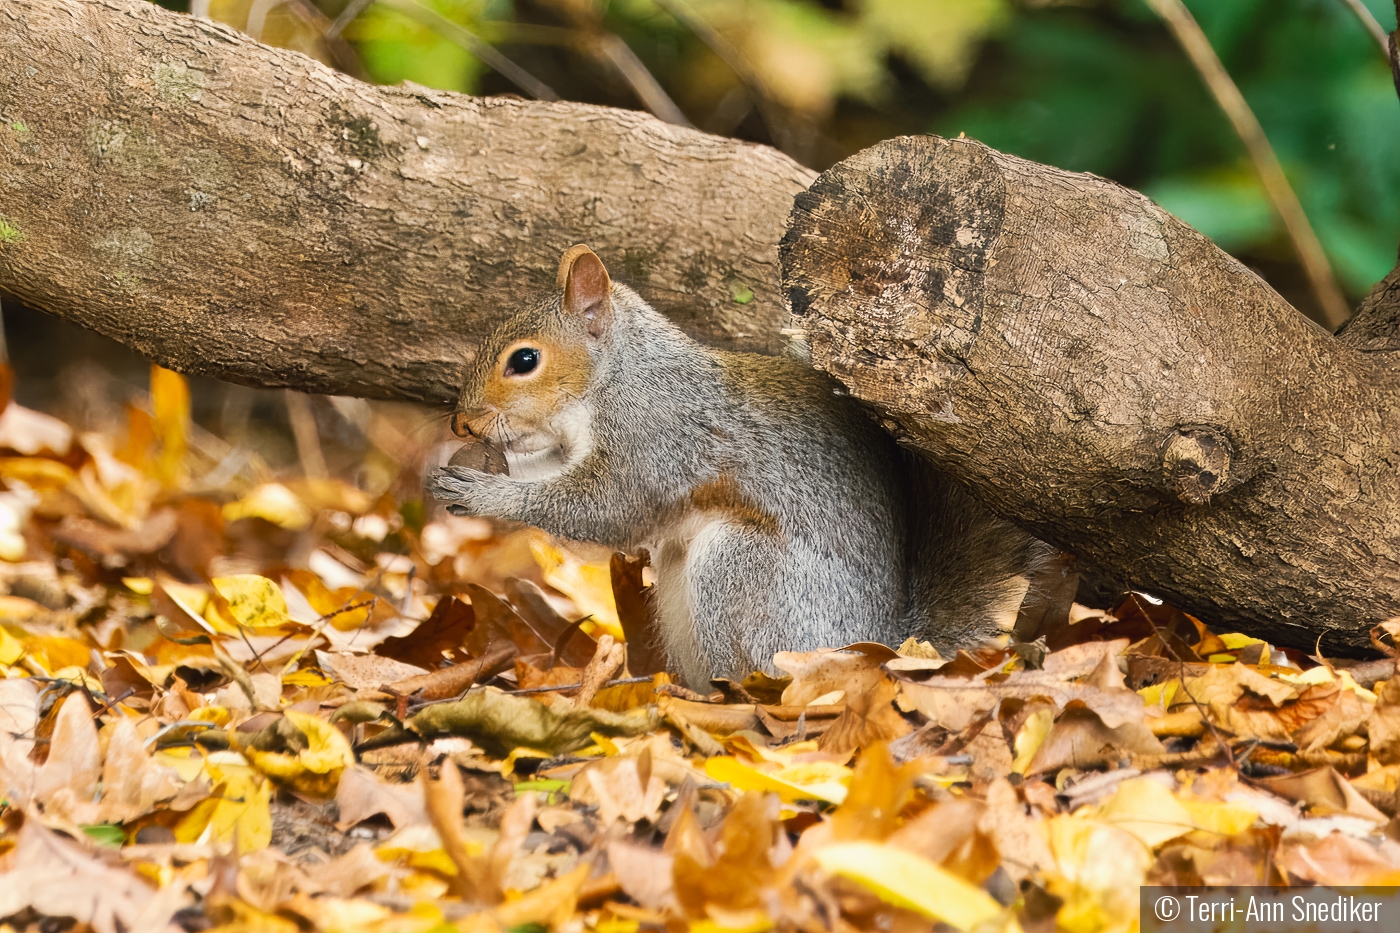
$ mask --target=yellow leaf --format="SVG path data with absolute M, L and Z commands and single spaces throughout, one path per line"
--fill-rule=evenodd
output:
M 260 518 L 285 529 L 299 530 L 311 524 L 312 514 L 310 508 L 287 487 L 277 483 L 268 483 L 257 486 L 241 499 L 223 506 L 222 513 L 225 520 L 231 522 L 246 518 Z
M 829 772 L 818 773 L 798 770 L 802 766 L 786 769 L 778 774 L 792 772 L 799 777 L 816 779 L 810 784 L 800 784 L 788 779 L 761 771 L 728 756 L 715 756 L 705 762 L 705 773 L 716 781 L 728 783 L 738 790 L 776 792 L 786 803 L 801 800 L 821 800 L 837 804 L 844 801 L 847 789 L 845 784 L 831 779 L 833 775 Z M 850 774 L 849 769 L 841 768 L 847 781 Z
M 212 723 L 217 726 L 222 726 L 230 721 L 230 713 L 225 707 L 217 705 L 209 705 L 191 711 L 185 718 L 189 720 Z
M 618 640 L 624 640 L 612 590 L 610 565 L 606 563 L 586 564 L 543 539 L 537 538 L 530 541 L 531 550 L 547 584 L 571 599 L 580 611 L 592 618 L 581 627 L 590 634 L 606 633 Z
M 306 737 L 307 746 L 294 754 L 245 747 L 241 751 L 258 770 L 281 783 L 287 784 L 301 792 L 317 796 L 328 796 L 334 792 L 343 769 L 354 764 L 355 759 L 350 744 L 336 727 L 316 716 L 289 710 L 284 714 L 289 722 Z
M 123 577 L 122 582 L 130 591 L 139 595 L 149 596 L 154 592 L 154 581 L 148 577 Z
M 773 920 L 762 910 L 743 911 L 739 916 L 725 916 L 722 921 L 711 919 L 693 921 L 689 926 L 689 933 L 765 933 L 775 926 Z
M 324 933 L 354 933 L 377 928 L 379 923 L 389 918 L 393 912 L 387 908 L 363 899 L 345 899 L 334 897 L 319 897 L 314 901 L 316 912 L 316 926 Z
M 151 369 L 150 382 L 154 427 L 160 446 L 160 453 L 156 465 L 156 477 L 166 487 L 177 486 L 187 477 L 185 462 L 188 428 L 190 421 L 190 397 L 188 385 L 183 377 L 172 371 L 153 365 Z
M 915 911 L 927 917 L 965 931 L 996 922 L 1003 914 L 1003 909 L 987 892 L 925 858 L 907 850 L 870 842 L 851 842 L 824 847 L 814 853 L 815 860 L 825 872 L 842 876 L 863 886 L 887 903 Z
M 252 574 L 233 575 L 212 580 L 214 588 L 227 602 L 228 615 L 239 625 L 254 628 L 276 627 L 290 622 L 285 599 L 278 585 L 268 578 Z M 210 616 L 206 610 L 206 620 Z
M 1044 828 L 1058 871 L 1048 878 L 1050 892 L 1065 901 L 1056 916 L 1056 929 L 1062 933 L 1132 933 L 1138 929 L 1139 888 L 1144 882 L 1146 870 L 1153 860 L 1152 852 L 1132 836 L 1117 827 L 1076 816 L 1057 816 L 1045 821 Z
M 211 763 L 206 767 L 216 785 L 212 796 L 197 804 L 174 828 L 177 841 L 189 843 L 230 843 L 237 837 L 239 854 L 244 854 L 265 848 L 271 843 L 272 823 L 270 809 L 271 785 L 252 769 L 246 766 L 233 765 L 217 766 Z
M 2 627 L 0 627 L 0 664 L 13 665 L 23 657 L 24 653 L 23 644 Z
M 34 489 L 63 489 L 76 478 L 72 469 L 64 463 L 50 459 L 35 457 L 0 457 L 0 478 L 7 481 L 17 480 Z
M 1232 650 L 1238 650 L 1251 645 L 1262 644 L 1268 644 L 1264 641 L 1241 633 L 1225 633 L 1218 636 L 1222 643 L 1228 648 Z
M 1194 800 L 1188 795 L 1183 794 L 1177 799 L 1189 815 L 1195 829 L 1227 836 L 1233 836 L 1252 826 L 1259 816 L 1258 812 L 1237 804 Z
M 1181 684 L 1180 678 L 1173 678 L 1172 680 L 1166 681 L 1143 688 L 1137 691 L 1139 695 L 1143 697 L 1145 706 L 1149 708 L 1158 707 L 1164 711 L 1170 709 Z
M 1123 781 L 1113 795 L 1099 807 L 1093 818 L 1129 833 L 1150 848 L 1155 848 L 1172 839 L 1191 831 L 1194 827 L 1191 814 L 1163 784 L 1149 778 L 1143 777 Z
M 1039 748 L 1049 734 L 1054 723 L 1054 711 L 1047 708 L 1037 710 L 1030 715 L 1017 733 L 1014 743 L 1016 756 L 1011 769 L 1014 773 L 1023 774 Z
M 58 636 L 32 636 L 24 642 L 25 653 L 49 673 L 71 667 L 86 668 L 92 659 L 91 649 L 86 645 L 74 639 Z
M 283 675 L 281 679 L 284 684 L 312 687 L 326 685 L 334 682 L 334 680 L 318 670 L 313 668 L 308 668 Z

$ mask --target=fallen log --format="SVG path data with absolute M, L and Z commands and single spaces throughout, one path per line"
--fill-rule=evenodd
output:
M 472 97 L 420 87 L 370 87 L 295 52 L 269 48 L 218 24 L 172 13 L 144 0 L 5 0 L 0 11 L 0 287 L 30 305 L 101 332 L 174 369 L 241 383 L 372 397 L 451 401 L 478 340 L 524 296 L 551 288 L 560 252 L 586 241 L 627 281 L 696 336 L 729 347 L 776 351 L 784 319 L 774 250 L 793 198 L 816 175 L 774 150 L 665 124 L 645 114 L 586 105 Z
M 1304 318 L 1247 268 L 1136 192 L 1091 175 L 1066 172 L 1005 155 L 973 141 L 924 137 L 889 140 L 835 165 L 798 198 L 780 252 L 784 285 L 815 364 L 833 374 L 879 413 L 892 432 L 959 480 L 998 513 L 1130 585 L 1157 594 L 1213 623 L 1298 647 L 1364 648 L 1371 626 L 1400 613 L 1400 389 L 1380 291 L 1346 340 L 1335 338 Z

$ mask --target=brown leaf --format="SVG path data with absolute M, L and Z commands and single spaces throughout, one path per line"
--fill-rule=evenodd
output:
M 603 634 L 598 641 L 595 654 L 582 673 L 581 686 L 574 696 L 574 701 L 581 706 L 589 706 L 600 689 L 622 669 L 626 656 L 626 648 L 624 644 L 615 642 L 611 635 Z
M 675 900 L 673 886 L 673 857 L 660 849 L 624 841 L 614 841 L 609 844 L 607 850 L 609 862 L 625 893 L 644 908 L 657 911 L 675 907 Z
M 75 691 L 64 699 L 55 722 L 47 759 L 36 776 L 34 796 L 49 811 L 66 816 L 76 822 L 94 822 L 94 798 L 102 773 L 102 755 L 91 709 L 82 693 Z
M 1299 690 L 1290 684 L 1266 677 L 1245 664 L 1213 664 L 1204 676 L 1186 679 L 1183 683 L 1183 696 L 1178 695 L 1177 704 L 1189 699 L 1206 707 L 1211 722 L 1236 735 L 1252 736 L 1281 741 L 1288 741 L 1292 730 L 1281 714 L 1282 706 L 1299 695 Z
M 724 705 L 693 702 L 661 694 L 658 698 L 658 708 L 665 715 L 678 716 L 686 722 L 705 731 L 721 735 L 726 735 L 741 731 L 758 729 L 759 723 L 753 706 L 745 704 Z
M 132 720 L 122 717 L 112 728 L 102 772 L 103 793 L 97 818 L 99 822 L 125 823 L 153 811 L 160 802 L 168 801 L 178 794 L 184 784 L 173 770 L 158 764 L 152 759 Z
M 1315 841 L 1299 841 L 1285 844 L 1277 859 L 1279 867 L 1297 880 L 1314 882 L 1323 885 L 1364 885 L 1391 886 L 1400 884 L 1400 846 L 1388 838 L 1375 845 L 1348 835 L 1335 832 Z
M 468 848 L 462 816 L 464 800 L 464 786 L 456 765 L 450 761 L 444 762 L 436 779 L 430 776 L 426 754 L 419 775 L 427 816 L 438 835 L 444 851 L 457 869 L 450 883 L 455 894 L 469 903 L 495 903 L 498 899 L 494 885 L 489 882 L 488 869 L 484 859 L 471 855 Z
M 972 882 L 979 885 L 994 872 L 1000 861 L 995 844 L 980 825 L 986 816 L 986 804 L 974 799 L 964 798 L 943 802 L 927 809 L 895 831 L 887 840 L 890 844 L 919 854 Z
M 338 784 L 335 798 L 339 815 L 337 828 L 344 831 L 376 814 L 384 814 L 396 829 L 427 822 L 423 788 L 416 784 L 386 782 L 364 767 L 357 765 L 343 770 Z
M 407 635 L 386 638 L 376 647 L 376 654 L 425 670 L 436 670 L 444 660 L 460 661 L 469 659 L 464 646 L 477 621 L 472 605 L 451 594 L 440 599 L 430 616 Z
M 1329 747 L 1341 739 L 1354 734 L 1368 720 L 1375 706 L 1373 702 L 1360 696 L 1353 690 L 1342 688 L 1335 683 L 1309 688 L 1294 705 L 1301 706 L 1315 690 L 1331 686 L 1330 699 L 1325 710 L 1293 733 L 1293 740 L 1303 754 Z
M 847 696 L 844 710 L 819 738 L 819 749 L 839 754 L 848 754 L 860 748 L 891 741 L 910 732 L 914 729 L 893 705 L 900 692 L 899 686 L 887 677 L 882 677 L 872 689 Z
M 150 554 L 164 547 L 174 539 L 179 526 L 179 515 L 174 509 L 161 509 L 152 513 L 136 528 L 118 528 L 90 519 L 78 516 L 67 516 L 53 533 L 55 540 L 81 551 L 105 566 L 115 567 L 124 565 L 126 556 Z
M 979 822 L 979 828 L 991 837 L 997 849 L 1002 855 L 1002 865 L 1015 881 L 1019 881 L 1031 875 L 1039 875 L 1055 866 L 1055 861 L 1047 843 L 1043 825 L 1029 817 L 1026 806 L 1017 798 L 1016 790 L 1004 779 L 998 779 L 989 786 L 985 799 L 986 809 Z
M 1116 658 L 1127 648 L 1129 641 L 1125 638 L 1106 641 L 1089 642 L 1073 645 L 1046 655 L 1042 663 L 1044 673 L 1068 680 L 1077 679 L 1093 673 L 1106 662 L 1117 672 Z M 1112 675 L 1106 673 L 1093 685 L 1104 689 L 1124 686 L 1121 673 L 1117 673 L 1116 684 Z
M 574 778 L 569 793 L 570 799 L 585 805 L 598 806 L 598 820 L 606 827 L 621 819 L 629 825 L 645 819 L 655 824 L 667 790 L 665 781 L 653 772 L 650 747 L 644 747 L 640 755 L 609 757 L 589 764 Z
M 1298 773 L 1255 779 L 1254 783 L 1282 797 L 1306 805 L 1311 815 L 1322 816 L 1341 814 L 1373 820 L 1379 823 L 1387 822 L 1387 817 L 1373 806 L 1343 777 L 1329 766 Z
M 666 671 L 667 661 L 657 627 L 655 600 L 655 588 L 646 586 L 643 581 L 643 569 L 649 564 L 650 554 L 642 548 L 635 557 L 615 552 L 610 561 L 612 588 L 619 618 L 628 647 L 628 669 L 634 677 Z
M 465 589 L 471 600 L 471 607 L 476 617 L 476 625 L 469 634 L 465 644 L 468 651 L 474 657 L 484 655 L 502 643 L 514 643 L 522 656 L 552 653 L 553 645 L 541 636 L 505 602 L 485 587 L 467 583 Z
M 124 868 L 113 867 L 79 845 L 50 831 L 32 819 L 26 819 L 18 832 L 14 849 L 0 857 L 0 916 L 9 917 L 30 907 L 42 916 L 71 917 L 101 933 L 117 933 L 121 930 L 161 930 L 185 899 L 177 884 L 158 895 L 142 880 Z
M 849 696 L 873 689 L 884 676 L 879 666 L 884 659 L 858 652 L 823 649 L 812 652 L 780 652 L 774 655 L 773 662 L 775 667 L 792 675 L 793 680 L 782 693 L 783 705 L 804 706 L 816 699 L 836 691 L 843 691 Z
M 348 686 L 357 690 L 377 690 L 388 684 L 402 681 L 408 678 L 428 674 L 428 670 L 376 654 L 360 655 L 336 652 L 320 655 L 333 674 Z
M 558 613 L 540 588 L 533 581 L 511 578 L 506 581 L 504 586 L 506 594 L 519 614 L 541 638 L 545 642 L 558 648 L 556 662 L 575 667 L 583 667 L 592 658 L 594 651 L 593 638 L 578 630 L 575 624 Z M 569 631 L 569 637 L 560 645 L 560 639 Z
M 514 644 L 506 643 L 498 646 L 482 658 L 464 661 L 424 674 L 417 675 L 386 685 L 385 690 L 403 696 L 418 694 L 425 700 L 444 699 L 459 696 L 474 684 L 486 681 L 514 664 L 517 649 Z
M 1125 721 L 1115 728 L 1109 727 L 1098 713 L 1074 700 L 1063 711 L 1027 766 L 1027 774 L 1051 772 L 1067 767 L 1089 770 L 1117 764 L 1121 759 L 1139 755 L 1160 755 L 1166 751 L 1144 722 Z
M 780 827 L 776 821 L 778 800 L 776 795 L 751 792 L 743 795 L 733 806 L 712 838 L 700 825 L 690 808 L 683 811 L 668 837 L 666 846 L 673 856 L 673 883 L 676 898 L 688 916 L 705 918 L 710 904 L 727 911 L 746 911 L 762 906 L 764 891 L 773 883 L 776 873 L 770 854 Z
M 303 866 L 309 878 L 322 892 L 340 897 L 352 897 L 358 892 L 390 874 L 393 869 L 375 855 L 372 846 L 361 842 L 344 854 L 328 862 L 307 864 Z M 422 806 L 422 796 L 415 785 L 403 785 L 414 790 L 420 809 Z
M 900 703 L 917 710 L 934 722 L 953 732 L 961 732 L 975 719 L 988 714 L 1004 699 L 1015 698 L 1026 700 L 1043 697 L 1052 701 L 1059 709 L 1076 699 L 1095 711 L 1107 726 L 1113 728 L 1131 722 L 1142 722 L 1146 708 L 1140 695 L 1125 689 L 1103 689 L 1091 685 L 1068 682 L 1042 671 L 1015 671 L 999 683 L 951 677 L 935 676 L 921 683 L 899 679 L 904 698 Z

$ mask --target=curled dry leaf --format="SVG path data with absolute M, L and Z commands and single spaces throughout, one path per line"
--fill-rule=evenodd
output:
M 609 736 L 635 736 L 651 731 L 659 723 L 656 714 L 649 711 L 621 714 L 587 708 L 553 709 L 530 697 L 511 696 L 491 689 L 474 692 L 456 703 L 444 703 L 428 706 L 411 717 L 406 724 L 413 732 L 424 738 L 452 735 L 464 736 L 494 754 L 505 755 L 515 748 L 537 749 L 552 754 L 561 754 L 591 745 L 591 734 L 596 732 Z

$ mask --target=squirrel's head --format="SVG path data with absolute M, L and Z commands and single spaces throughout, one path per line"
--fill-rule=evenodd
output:
M 489 442 L 503 450 L 512 476 L 527 478 L 536 471 L 556 472 L 586 454 L 591 444 L 588 414 L 582 401 L 594 368 L 592 349 L 605 339 L 613 317 L 612 282 L 600 259 L 585 245 L 576 245 L 564 253 L 558 269 L 558 293 L 504 321 L 483 343 L 473 366 L 465 376 L 451 428 L 459 437 Z

